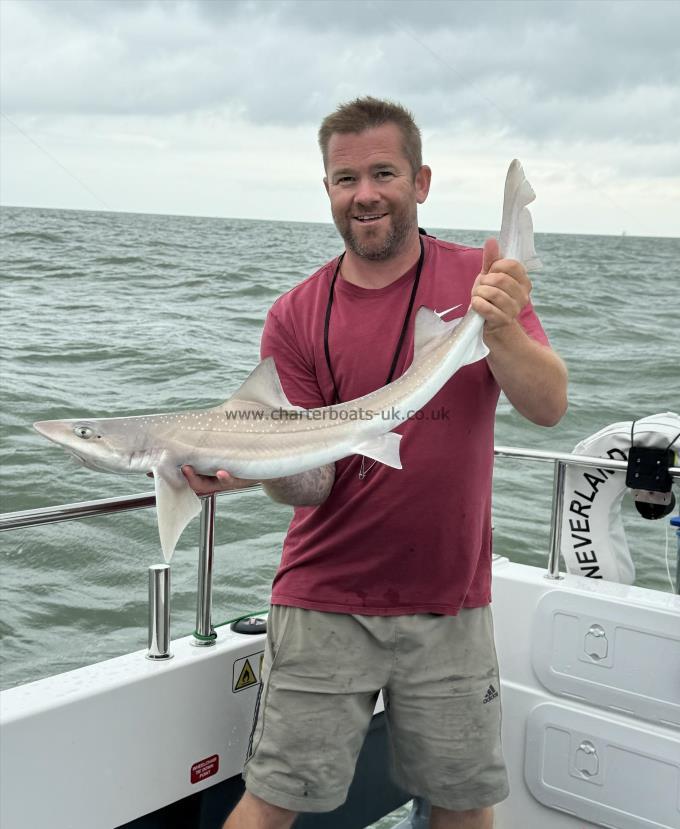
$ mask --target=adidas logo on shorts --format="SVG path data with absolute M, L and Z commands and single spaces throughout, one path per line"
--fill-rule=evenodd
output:
M 490 702 L 499 696 L 498 692 L 493 685 L 490 685 L 487 691 L 483 700 L 483 703 L 486 704 Z

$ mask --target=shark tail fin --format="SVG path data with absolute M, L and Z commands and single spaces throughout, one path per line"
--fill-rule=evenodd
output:
M 505 185 L 501 228 L 499 236 L 499 245 L 502 256 L 523 262 L 528 271 L 537 269 L 541 264 L 535 253 L 532 218 L 527 206 L 536 199 L 532 185 L 527 180 L 521 164 L 518 160 L 514 158 L 508 169 Z
M 520 213 L 518 218 L 519 228 L 519 259 L 525 266 L 528 271 L 534 271 L 538 270 L 542 267 L 542 263 L 536 253 L 534 245 L 533 224 L 532 217 L 530 212 L 525 206 Z

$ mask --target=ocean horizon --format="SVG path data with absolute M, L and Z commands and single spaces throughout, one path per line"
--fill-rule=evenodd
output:
M 12 205 L 0 203 L 0 209 L 47 210 L 57 212 L 72 212 L 120 215 L 155 216 L 165 216 L 179 218 L 200 218 L 232 221 L 255 222 L 281 222 L 297 224 L 308 224 L 334 228 L 332 221 L 320 221 L 298 219 L 239 217 L 204 213 L 161 213 L 150 211 L 114 210 L 103 208 L 89 208 L 47 207 L 32 205 Z M 568 231 L 540 230 L 534 229 L 535 236 L 547 235 L 554 236 L 582 236 L 598 238 L 617 238 L 621 237 L 647 239 L 680 239 L 680 234 L 676 236 L 671 236 L 644 234 L 631 234 L 624 230 L 619 234 L 577 233 Z M 486 233 L 490 235 L 497 235 L 499 230 L 459 226 L 455 230 L 467 232 Z M 342 241 L 338 238 L 338 243 L 342 246 Z

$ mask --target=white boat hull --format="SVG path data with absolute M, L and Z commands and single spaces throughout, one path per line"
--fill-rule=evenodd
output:
M 494 563 L 494 619 L 502 679 L 503 738 L 511 785 L 511 797 L 497 808 L 496 829 L 580 829 L 591 826 L 609 826 L 621 829 L 679 829 L 680 818 L 680 597 L 655 591 L 572 576 L 551 582 L 541 570 L 500 559 Z M 191 636 L 172 643 L 173 660 L 151 663 L 141 651 L 3 692 L 0 698 L 2 790 L 0 824 L 4 829 L 49 825 L 53 829 L 113 829 L 240 774 L 247 748 L 257 694 L 263 637 L 240 635 L 221 628 L 216 646 L 193 648 Z

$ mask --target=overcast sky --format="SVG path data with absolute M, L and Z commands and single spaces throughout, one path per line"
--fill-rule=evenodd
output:
M 413 110 L 424 136 L 424 159 L 433 169 L 433 188 L 419 218 L 426 227 L 494 229 L 499 225 L 504 173 L 511 158 L 519 157 L 538 196 L 533 212 L 537 231 L 680 236 L 680 1 L 492 2 L 341 0 L 0 0 L 2 141 L 0 193 L 2 204 L 309 221 L 330 221 L 315 133 L 321 119 L 339 103 L 366 94 L 395 99 Z

